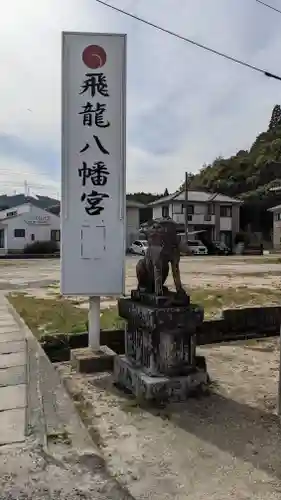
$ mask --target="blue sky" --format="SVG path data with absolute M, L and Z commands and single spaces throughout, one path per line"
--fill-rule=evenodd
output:
M 120 32 L 128 34 L 128 108 L 127 191 L 163 192 L 166 187 L 171 191 L 177 188 L 183 179 L 185 170 L 197 172 L 204 163 L 212 162 L 217 156 L 234 154 L 237 150 L 249 147 L 258 133 L 266 129 L 273 105 L 281 102 L 281 83 L 220 58 L 112 11 L 93 0 L 8 0 L 1 2 L 0 32 L 1 92 L 0 135 L 0 170 L 1 192 L 22 191 L 25 179 L 32 192 L 56 196 L 60 189 L 60 94 L 61 30 Z M 280 75 L 281 16 L 252 0 L 110 0 L 110 3 L 214 48 Z M 280 0 L 270 0 L 273 6 L 280 7 Z

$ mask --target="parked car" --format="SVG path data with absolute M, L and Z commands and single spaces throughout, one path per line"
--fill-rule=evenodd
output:
M 130 252 L 134 254 L 141 255 L 145 255 L 146 251 L 148 247 L 148 244 L 147 240 L 136 240 L 131 244 L 130 248 Z
M 188 240 L 188 245 L 190 250 L 193 255 L 208 255 L 208 251 L 205 245 L 199 240 Z

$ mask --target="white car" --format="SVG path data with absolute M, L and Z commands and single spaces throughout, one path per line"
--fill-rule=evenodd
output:
M 141 255 L 145 255 L 146 251 L 148 247 L 148 243 L 147 240 L 135 240 L 131 245 L 130 247 L 130 251 L 134 254 Z
M 188 240 L 188 246 L 190 250 L 193 255 L 208 255 L 208 251 L 205 245 L 199 240 Z

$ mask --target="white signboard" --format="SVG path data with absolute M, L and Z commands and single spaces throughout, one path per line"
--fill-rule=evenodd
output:
M 48 216 L 37 216 L 32 219 L 28 219 L 24 221 L 28 224 L 37 225 L 43 225 L 50 224 L 50 216 L 46 215 Z
M 90 296 L 119 295 L 124 293 L 125 275 L 125 121 L 126 77 L 126 35 L 113 34 L 67 33 L 63 33 L 62 74 L 62 189 L 61 212 L 61 293 L 68 295 L 85 295 Z

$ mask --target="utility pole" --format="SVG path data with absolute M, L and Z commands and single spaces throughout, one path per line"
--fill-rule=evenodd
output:
M 186 245 L 188 242 L 188 174 L 189 173 L 185 172 L 185 202 L 184 206 L 185 210 L 184 209 L 185 217 L 185 233 Z

